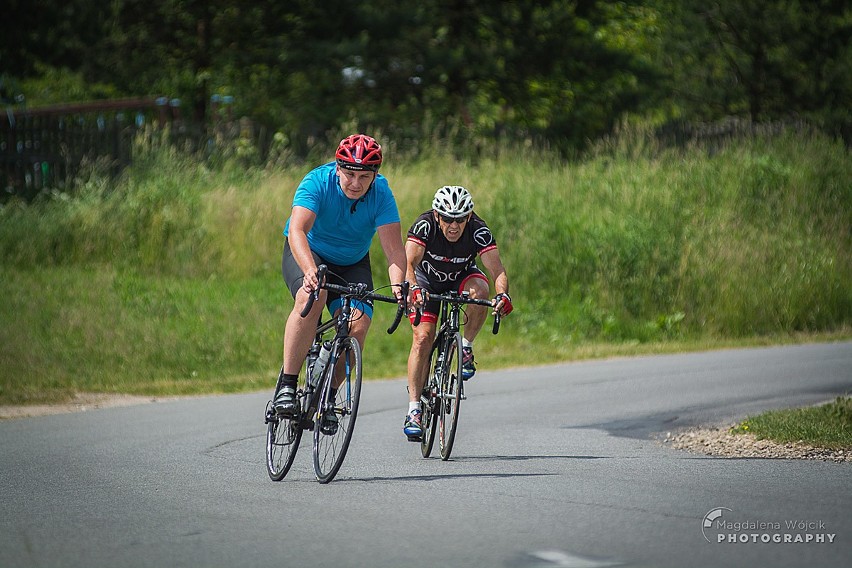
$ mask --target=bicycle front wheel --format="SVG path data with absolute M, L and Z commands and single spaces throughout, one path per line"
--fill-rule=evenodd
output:
M 359 405 L 362 377 L 362 353 L 358 341 L 353 337 L 347 337 L 341 343 L 338 364 L 345 366 L 345 379 L 336 390 L 332 398 L 331 394 L 334 372 L 330 364 L 324 376 L 314 435 L 313 457 L 316 476 L 319 483 L 328 483 L 335 477 L 343 462 L 353 434 Z
M 430 358 L 430 369 L 426 384 L 421 395 L 421 425 L 422 429 L 421 446 L 421 455 L 425 458 L 429 457 L 433 447 L 441 405 L 438 386 L 443 367 L 439 361 L 438 354 L 444 349 L 440 344 L 444 342 L 439 340 L 433 349 Z
M 439 385 L 440 410 L 438 416 L 439 441 L 441 458 L 445 461 L 449 459 L 452 451 L 457 425 L 462 389 L 462 341 L 460 333 L 456 333 L 446 347 L 444 362 L 444 368 Z
M 266 461 L 269 477 L 274 481 L 281 481 L 292 466 L 301 438 L 302 430 L 298 417 L 290 418 L 277 416 L 274 410 L 270 408 L 266 414 L 267 426 Z

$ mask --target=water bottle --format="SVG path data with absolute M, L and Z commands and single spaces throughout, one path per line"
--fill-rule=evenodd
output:
M 439 348 L 439 350 L 435 366 L 435 372 L 438 377 L 440 377 L 443 375 L 444 355 L 443 349 Z
M 331 352 L 331 346 L 329 342 L 324 342 L 310 375 L 310 384 L 316 388 L 328 363 Z
M 312 372 L 317 360 L 320 351 L 321 345 L 314 343 L 311 347 L 308 353 L 306 366 L 305 370 L 306 374 L 306 381 L 309 381 Z

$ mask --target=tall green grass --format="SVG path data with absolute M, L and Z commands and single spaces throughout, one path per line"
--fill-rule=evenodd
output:
M 852 163 L 843 144 L 815 134 L 741 140 L 716 149 L 662 149 L 640 131 L 603 145 L 584 160 L 568 163 L 544 150 L 507 145 L 456 155 L 436 143 L 414 157 L 395 159 L 393 141 L 388 141 L 386 174 L 396 192 L 404 227 L 429 207 L 435 190 L 445 184 L 464 184 L 474 195 L 476 210 L 492 227 L 509 274 L 516 309 L 495 338 L 485 329 L 477 341 L 478 358 L 485 367 L 551 361 L 605 354 L 684 348 L 730 341 L 775 341 L 805 333 L 849 334 L 852 309 Z M 144 144 L 137 151 L 135 165 L 116 181 L 93 169 L 68 194 L 55 194 L 30 205 L 11 202 L 0 211 L 0 402 L 25 402 L 65 396 L 79 390 L 155 393 L 214 392 L 270 387 L 280 360 L 282 326 L 292 302 L 280 278 L 281 233 L 297 183 L 311 166 L 281 159 L 269 168 L 245 165 L 238 153 L 215 164 L 190 158 L 166 145 Z M 368 377 L 403 376 L 411 330 L 404 328 L 391 337 L 384 333 L 393 310 L 379 310 L 365 353 Z M 386 264 L 377 244 L 371 255 L 378 284 L 387 284 Z

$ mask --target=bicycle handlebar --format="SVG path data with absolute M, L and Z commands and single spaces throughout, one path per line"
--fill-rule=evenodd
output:
M 383 295 L 366 289 L 366 285 L 362 283 L 350 284 L 344 286 L 326 282 L 327 266 L 323 264 L 318 266 L 317 275 L 321 285 L 309 295 L 307 304 L 300 314 L 302 318 L 306 317 L 313 307 L 314 302 L 318 299 L 320 290 L 325 289 L 343 295 L 359 298 L 399 304 L 394 321 L 386 332 L 391 335 L 397 328 L 403 315 L 407 310 L 407 300 L 409 285 L 407 281 L 400 284 L 401 290 L 402 303 L 394 296 Z
M 407 306 L 407 302 L 410 284 L 408 281 L 405 281 L 400 284 L 400 291 L 402 300 L 402 304 L 398 304 L 398 308 L 393 322 L 386 332 L 391 335 L 398 327 L 403 315 L 408 311 Z M 395 298 L 393 298 L 394 303 L 399 301 Z
M 327 265 L 322 264 L 317 267 L 317 276 L 320 286 L 309 294 L 308 302 L 303 310 L 301 311 L 300 316 L 304 319 L 310 312 L 314 303 L 319 298 L 319 292 L 323 285 L 327 271 Z
M 442 295 L 429 293 L 429 300 L 434 300 L 457 304 L 472 304 L 490 307 L 494 307 L 491 300 L 472 298 L 457 294 Z M 492 334 L 497 334 L 499 330 L 501 319 L 501 315 L 498 313 L 493 313 L 494 319 L 492 330 Z

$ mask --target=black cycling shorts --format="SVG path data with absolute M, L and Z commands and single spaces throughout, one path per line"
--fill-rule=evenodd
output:
M 328 267 L 327 282 L 343 285 L 350 283 L 365 283 L 370 291 L 374 288 L 369 253 L 360 260 L 354 264 L 346 266 L 334 264 L 324 259 L 312 250 L 311 253 L 317 265 L 324 264 Z M 294 258 L 287 239 L 286 238 L 282 258 L 282 274 L 289 290 L 294 298 L 303 284 L 304 274 Z M 352 307 L 358 309 L 371 318 L 373 313 L 373 300 L 353 300 Z M 329 312 L 333 314 L 340 306 L 341 302 L 339 294 L 329 291 L 326 302 Z
M 458 279 L 441 283 L 436 283 L 429 280 L 421 270 L 415 270 L 415 274 L 418 286 L 431 293 L 442 294 L 452 290 L 453 291 L 461 292 L 466 288 L 466 284 L 473 278 L 478 278 L 484 280 L 488 286 L 489 281 L 486 275 L 473 263 L 468 269 L 459 275 Z M 438 318 L 441 302 L 430 300 L 425 303 L 422 312 L 421 321 L 432 322 L 436 322 Z M 408 317 L 413 323 L 415 315 L 412 312 Z

